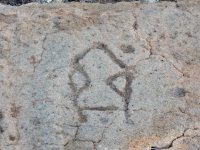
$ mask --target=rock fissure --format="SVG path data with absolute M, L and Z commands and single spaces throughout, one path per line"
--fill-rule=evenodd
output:
M 141 36 L 137 30 L 138 28 L 137 19 L 134 24 L 131 26 L 133 26 L 133 30 L 138 36 L 139 37 L 143 40 L 147 42 L 145 43 L 148 43 L 148 49 L 146 50 L 148 50 L 150 54 L 149 53 L 149 58 L 152 54 L 152 50 L 151 41 L 146 39 Z
M 173 139 L 169 145 L 170 146 L 164 147 L 155 147 L 153 148 L 160 149 L 169 149 L 173 147 L 173 144 L 175 141 L 185 137 L 193 138 L 192 139 L 196 137 L 200 137 L 198 136 L 193 136 L 185 135 L 185 133 L 189 130 L 198 130 L 198 128 L 193 128 L 195 129 L 186 128 L 188 129 L 185 129 L 181 135 Z
M 95 150 L 97 150 L 96 145 L 100 143 L 102 140 L 104 136 L 105 131 L 110 128 L 110 127 L 115 121 L 117 117 L 117 115 L 116 115 L 112 122 L 106 127 L 104 129 L 101 135 L 101 139 L 100 137 L 99 141 L 95 142 L 94 143 Z
M 162 56 L 167 62 L 175 68 L 178 72 L 182 74 L 183 77 L 187 77 L 188 78 L 185 73 L 184 73 L 179 69 L 172 63 L 169 61 L 168 60 L 166 57 Z
M 38 66 L 42 61 L 43 59 L 43 55 L 45 51 L 44 43 L 48 35 L 49 34 L 46 34 L 42 42 L 42 52 L 40 56 L 40 59 L 34 67 L 33 73 L 35 73 L 35 71 Z

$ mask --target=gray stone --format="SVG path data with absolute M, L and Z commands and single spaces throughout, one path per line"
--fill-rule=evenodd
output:
M 195 150 L 200 148 L 200 91 L 200 31 L 200 4 L 198 0 L 191 1 L 183 0 L 176 3 L 169 2 L 145 3 L 138 2 L 109 4 L 64 3 L 40 4 L 34 3 L 16 7 L 0 7 L 0 14 L 0 146 L 0 150 L 137 150 L 156 150 L 160 149 L 177 150 Z

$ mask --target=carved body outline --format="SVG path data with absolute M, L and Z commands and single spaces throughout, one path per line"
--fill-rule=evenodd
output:
M 81 64 L 78 62 L 82 59 L 93 49 L 103 50 L 115 64 L 117 64 L 121 69 L 125 69 L 125 71 L 121 72 L 119 72 L 107 78 L 106 83 L 110 88 L 123 98 L 124 104 L 124 108 L 125 116 L 127 123 L 130 123 L 129 116 L 130 116 L 129 113 L 128 105 L 129 107 L 130 98 L 132 91 L 131 85 L 134 78 L 133 73 L 129 72 L 127 68 L 129 67 L 125 64 L 125 63 L 118 59 L 110 49 L 108 49 L 107 45 L 100 42 L 96 42 L 89 48 L 82 52 L 76 55 L 72 61 L 72 68 L 74 68 L 69 75 L 70 83 L 71 84 L 69 84 L 73 92 L 74 98 L 74 104 L 78 109 L 78 113 L 80 120 L 80 122 L 86 122 L 87 118 L 87 117 L 82 114 L 83 109 L 84 110 L 88 110 L 107 111 L 114 111 L 119 109 L 115 106 L 99 107 L 87 107 L 81 108 L 78 106 L 77 99 L 82 92 L 90 86 L 91 80 Z M 83 75 L 83 76 L 86 80 L 84 86 L 78 89 L 76 87 L 73 82 L 73 76 L 77 71 L 81 74 Z M 121 91 L 117 89 L 117 87 L 112 83 L 119 77 L 121 76 L 124 76 L 126 80 L 126 84 L 125 87 L 124 92 Z

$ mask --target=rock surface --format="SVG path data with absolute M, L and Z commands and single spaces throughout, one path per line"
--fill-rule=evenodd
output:
M 65 2 L 63 3 L 70 2 L 74 2 L 89 3 L 103 3 L 101 4 L 110 3 L 125 2 L 133 2 L 137 1 L 144 2 L 150 2 L 152 3 L 160 1 L 158 0 L 0 0 L 0 8 L 3 4 L 4 5 L 10 6 L 8 5 L 17 6 L 24 5 L 24 4 L 37 2 L 38 3 L 44 3 L 59 2 Z M 174 0 L 165 0 L 168 1 L 176 1 Z
M 137 1 L 144 2 L 149 2 L 154 3 L 160 1 L 158 0 L 0 0 L 0 6 L 5 5 L 10 6 L 8 5 L 17 6 L 24 5 L 24 4 L 37 2 L 38 3 L 45 3 L 60 2 L 68 3 L 69 2 L 74 2 L 89 3 L 103 3 L 101 4 L 110 3 L 125 2 L 133 2 Z M 174 2 L 177 0 L 164 0 L 167 1 L 174 1 Z
M 181 150 L 195 150 L 200 149 L 200 1 L 195 1 L 161 2 L 155 4 L 145 3 L 90 4 L 76 3 L 65 4 L 61 3 L 45 4 L 29 4 L 18 7 L 0 7 L 0 150 L 143 150 L 158 149 Z

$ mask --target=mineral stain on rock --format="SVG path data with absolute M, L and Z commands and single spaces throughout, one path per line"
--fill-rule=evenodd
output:
M 180 98 L 180 97 L 184 97 L 186 94 L 187 93 L 185 89 L 183 88 L 176 88 L 174 91 L 174 96 Z
M 4 131 L 2 127 L 0 125 L 0 133 L 3 133 Z
M 3 118 L 3 115 L 1 111 L 0 112 L 0 123 Z M 0 125 L 0 133 L 3 133 L 4 131 L 2 127 L 1 126 L 1 122 Z
M 3 119 L 3 115 L 1 111 L 0 112 L 0 120 Z
M 33 118 L 31 121 L 34 126 L 38 126 L 42 123 L 41 122 L 39 118 Z
M 108 118 L 102 118 L 100 119 L 103 124 L 107 124 L 109 120 Z
M 10 141 L 15 141 L 16 138 L 14 136 L 10 135 L 9 138 Z
M 135 48 L 131 45 L 125 45 L 123 43 L 120 47 L 121 50 L 125 53 L 134 53 L 135 52 Z
M 3 23 L 9 24 L 13 23 L 17 21 L 17 15 L 15 14 L 6 15 L 2 13 L 0 13 L 0 22 L 5 22 Z
M 11 116 L 15 118 L 16 117 L 19 115 L 20 111 L 20 107 L 16 107 L 15 106 L 11 107 L 11 111 L 10 109 L 11 113 Z

